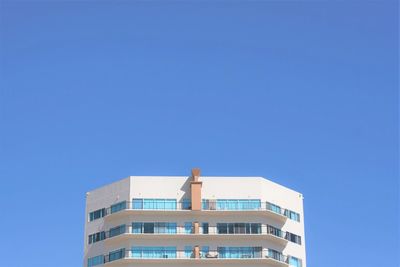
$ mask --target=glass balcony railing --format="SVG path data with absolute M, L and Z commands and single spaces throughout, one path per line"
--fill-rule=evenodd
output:
M 277 251 L 270 249 L 259 247 L 220 247 L 216 250 L 201 251 L 197 254 L 192 250 L 177 250 L 176 247 L 133 247 L 129 249 L 123 248 L 113 251 L 106 255 L 104 255 L 104 263 L 125 259 L 126 260 L 143 260 L 150 259 L 171 260 L 178 259 L 188 260 L 193 259 L 208 260 L 212 259 L 217 260 L 244 260 L 249 259 L 272 260 L 280 262 L 284 265 L 288 265 L 291 264 L 291 266 L 301 267 L 301 260 L 291 256 L 287 256 Z
M 272 237 L 281 239 L 283 241 L 288 241 L 301 244 L 301 237 L 289 232 L 285 232 L 280 229 L 267 224 L 253 223 L 217 223 L 217 225 L 209 225 L 208 227 L 200 226 L 197 227 L 190 225 L 190 227 L 183 225 L 177 225 L 177 223 L 165 222 L 135 222 L 129 225 L 120 225 L 112 228 L 104 232 L 104 238 L 101 240 L 112 238 L 123 234 L 142 235 L 201 235 L 205 236 L 209 235 L 211 236 L 218 235 L 222 236 L 227 235 L 267 235 Z
M 284 217 L 297 221 L 300 221 L 300 215 L 297 213 L 287 209 L 284 209 L 277 205 L 269 202 L 261 202 L 260 200 L 250 199 L 243 200 L 227 199 L 218 199 L 214 200 L 208 199 L 203 199 L 202 204 L 202 210 L 205 211 L 268 211 L 278 215 Z M 180 211 L 191 210 L 191 205 L 190 201 L 183 201 L 179 202 L 174 199 L 133 199 L 133 201 L 123 201 L 115 204 L 105 209 L 101 209 L 90 213 L 90 221 L 125 210 L 141 210 L 164 211 Z

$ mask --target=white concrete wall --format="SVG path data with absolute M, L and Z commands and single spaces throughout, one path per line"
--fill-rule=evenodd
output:
M 86 221 L 85 230 L 85 253 L 84 266 L 86 266 L 87 258 L 102 254 L 106 254 L 110 251 L 124 247 L 129 248 L 133 246 L 176 246 L 178 250 L 184 250 L 184 246 L 207 245 L 213 250 L 220 246 L 261 246 L 278 250 L 287 255 L 291 255 L 301 259 L 304 267 L 306 267 L 303 206 L 303 196 L 299 193 L 260 177 L 201 177 L 202 185 L 202 199 L 259 199 L 270 202 L 299 213 L 301 218 L 300 223 L 289 219 L 284 223 L 275 220 L 271 217 L 266 215 L 253 215 L 249 217 L 246 213 L 224 214 L 215 213 L 211 215 L 203 213 L 193 213 L 189 211 L 183 211 L 179 213 L 158 212 L 153 214 L 118 216 L 111 220 L 101 219 L 91 222 Z M 137 237 L 117 243 L 110 240 L 106 242 L 102 241 L 91 245 L 87 243 L 87 235 L 104 230 L 108 230 L 112 227 L 124 224 L 130 225 L 133 221 L 140 222 L 176 222 L 179 226 L 183 226 L 185 222 L 195 221 L 200 222 L 207 222 L 213 227 L 219 222 L 247 222 L 268 224 L 301 236 L 302 240 L 302 246 L 291 242 L 284 246 L 280 245 L 275 242 L 258 238 L 245 240 L 236 237 L 230 238 L 198 238 L 176 237 L 170 238 L 166 237 L 158 239 L 154 238 L 141 239 Z M 178 202 L 185 198 L 190 198 L 190 177 L 174 177 L 170 176 L 156 177 L 131 176 L 125 179 L 95 190 L 88 193 L 86 207 L 87 217 L 90 211 L 106 207 L 124 200 L 130 201 L 134 198 L 176 198 Z
M 126 200 L 130 199 L 130 183 L 131 179 L 129 178 L 124 179 L 97 189 L 87 193 L 86 196 L 86 211 L 85 232 L 85 236 L 84 240 L 85 244 L 84 249 L 84 266 L 87 267 L 87 258 L 104 254 L 108 253 L 108 249 L 105 245 L 103 241 L 94 243 L 88 246 L 88 235 L 101 231 L 104 231 L 109 229 L 105 223 L 103 218 L 98 219 L 91 222 L 89 222 L 89 213 L 96 210 L 103 208 L 107 208 L 116 203 Z
M 190 198 L 190 181 L 188 177 L 164 176 L 153 177 L 145 176 L 138 177 L 136 176 L 131 176 L 131 192 L 132 198 L 170 198 L 177 199 L 177 201 L 181 201 L 184 198 Z

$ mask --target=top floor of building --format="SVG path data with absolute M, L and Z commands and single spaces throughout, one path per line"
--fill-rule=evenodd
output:
M 278 219 L 284 220 L 289 219 L 300 222 L 303 216 L 303 198 L 302 194 L 261 177 L 218 177 L 200 176 L 200 169 L 193 169 L 191 176 L 132 176 L 86 193 L 86 199 L 87 221 L 89 222 L 122 210 L 154 210 L 177 211 L 226 211 L 265 211 L 276 214 Z

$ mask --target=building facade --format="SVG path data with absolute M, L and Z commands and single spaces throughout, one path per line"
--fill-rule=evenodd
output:
M 199 169 L 193 169 L 190 177 L 170 177 L 132 176 L 89 192 L 86 196 L 86 211 L 84 257 L 83 267 L 102 266 L 171 266 L 180 267 L 193 265 L 216 266 L 283 266 L 306 267 L 303 206 L 303 196 L 299 193 L 260 177 L 201 177 Z

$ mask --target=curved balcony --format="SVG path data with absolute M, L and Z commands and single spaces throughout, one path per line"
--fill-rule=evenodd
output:
M 193 239 L 197 240 L 202 239 L 206 240 L 209 239 L 215 240 L 232 239 L 248 240 L 249 238 L 253 239 L 266 239 L 276 243 L 284 247 L 289 241 L 285 239 L 286 233 L 274 227 L 264 224 L 263 224 L 254 231 L 250 231 L 250 229 L 240 228 L 234 228 L 229 231 L 223 232 L 215 226 L 210 226 L 205 230 L 201 225 L 198 229 L 192 228 L 187 228 L 183 226 L 177 226 L 171 229 L 151 229 L 150 231 L 141 229 L 133 229 L 132 225 L 122 225 L 106 232 L 106 237 L 105 242 L 110 243 L 118 243 L 124 240 L 135 239 L 150 239 L 148 240 L 164 238 L 165 239 Z
M 200 253 L 198 258 L 193 258 L 193 253 L 185 251 L 179 251 L 175 250 L 163 253 L 159 251 L 155 251 L 155 253 L 141 254 L 129 249 L 120 249 L 119 251 L 113 252 L 108 255 L 105 255 L 104 261 L 106 266 L 124 266 L 128 264 L 145 264 L 147 263 L 164 265 L 168 263 L 175 264 L 181 263 L 188 264 L 198 264 L 211 263 L 209 264 L 230 263 L 250 264 L 252 263 L 265 264 L 269 266 L 280 267 L 287 267 L 289 262 L 290 256 L 286 256 L 273 250 L 267 249 L 263 249 L 257 252 L 244 253 L 233 255 L 229 255 L 223 254 L 219 251 L 209 251 L 206 253 Z
M 248 216 L 261 215 L 265 215 L 281 223 L 285 223 L 288 217 L 287 217 L 284 209 L 274 204 L 267 202 L 260 202 L 256 205 L 252 204 L 248 205 L 226 205 L 220 204 L 215 200 L 203 200 L 202 206 L 202 210 L 197 211 L 191 209 L 187 202 L 181 202 L 167 203 L 163 205 L 158 205 L 157 203 L 154 205 L 139 205 L 135 202 L 123 201 L 106 209 L 105 214 L 105 220 L 111 220 L 115 218 L 120 218 L 128 215 L 165 214 L 193 214 L 216 215 L 233 215 L 242 214 Z

